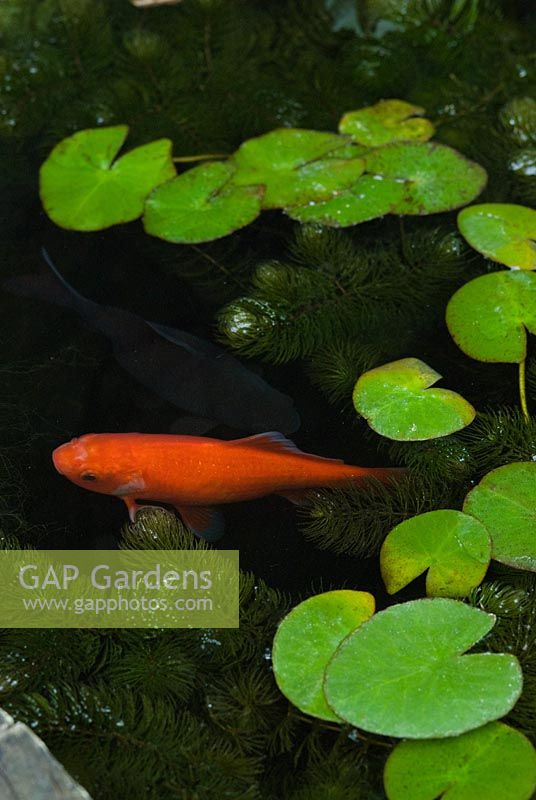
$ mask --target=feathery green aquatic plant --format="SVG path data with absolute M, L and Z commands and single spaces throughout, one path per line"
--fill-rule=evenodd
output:
M 470 268 L 464 248 L 459 248 L 451 235 L 437 230 L 417 231 L 400 241 L 398 233 L 380 244 L 376 241 L 356 241 L 346 233 L 307 227 L 298 233 L 292 261 L 261 264 L 254 274 L 250 293 L 222 308 L 218 320 L 219 334 L 238 354 L 259 356 L 276 363 L 312 356 L 317 349 L 333 346 L 334 342 L 350 339 L 363 341 L 367 347 L 377 342 L 393 350 L 406 349 L 412 334 L 417 338 L 427 316 L 443 306 L 449 294 L 449 286 L 458 285 L 462 275 L 467 275 Z M 386 337 L 387 327 L 391 335 Z

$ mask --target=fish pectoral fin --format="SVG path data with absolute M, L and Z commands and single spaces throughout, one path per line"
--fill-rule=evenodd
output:
M 268 450 L 272 452 L 291 453 L 298 454 L 303 456 L 334 463 L 343 463 L 342 459 L 333 459 L 306 453 L 298 448 L 293 441 L 289 439 L 279 432 L 272 431 L 270 432 L 255 435 L 241 439 L 235 440 L 236 445 L 250 445 L 258 449 Z
M 303 506 L 311 504 L 310 489 L 305 490 L 291 490 L 279 492 L 277 494 L 285 498 L 295 505 L 299 506 Z
M 217 541 L 223 536 L 225 525 L 223 515 L 217 510 L 211 507 L 197 506 L 181 506 L 176 507 L 185 525 L 197 536 L 211 542 Z
M 134 523 L 136 519 L 136 513 L 141 508 L 137 504 L 135 498 L 127 496 L 123 496 L 122 498 L 125 503 L 126 504 L 131 522 Z

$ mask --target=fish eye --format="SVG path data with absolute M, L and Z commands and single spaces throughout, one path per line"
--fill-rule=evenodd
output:
M 90 482 L 96 481 L 98 476 L 94 473 L 90 472 L 82 472 L 80 476 L 82 480 Z

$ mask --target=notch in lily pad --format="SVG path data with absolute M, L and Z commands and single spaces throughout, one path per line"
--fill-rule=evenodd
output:
M 172 159 L 172 142 L 167 139 L 158 140 L 134 149 L 119 158 L 116 158 L 128 134 L 128 125 L 82 130 L 61 141 L 52 151 L 42 166 L 40 172 L 40 195 L 46 213 L 58 225 L 64 228 L 80 231 L 95 231 L 131 221 L 141 216 L 146 196 L 157 186 L 173 178 L 176 172 Z
M 489 259 L 514 269 L 529 270 L 536 270 L 536 211 L 524 206 L 513 204 L 480 204 L 463 209 L 458 216 L 458 227 L 463 236 L 473 248 Z
M 264 186 L 237 186 L 230 183 L 235 170 L 229 162 L 210 162 L 189 170 L 158 188 L 147 198 L 143 222 L 147 233 L 173 243 L 190 244 L 205 242 L 223 237 L 249 224 L 260 214 L 264 192 Z
M 519 731 L 501 722 L 493 722 L 457 737 L 426 741 L 405 741 L 398 744 L 388 758 L 384 771 L 384 784 L 388 800 L 434 800 L 451 797 L 457 800 L 530 800 L 536 787 L 536 752 L 530 741 Z
M 421 360 L 414 358 L 405 358 L 373 369 L 360 376 L 354 388 L 353 403 L 359 414 L 366 418 L 371 428 L 381 435 L 397 441 L 414 441 L 431 439 L 448 435 L 469 425 L 476 415 L 475 408 L 459 394 L 450 390 L 431 388 L 442 376 Z
M 272 657 L 276 681 L 283 694 L 297 707 L 304 712 L 325 720 L 342 721 L 327 705 L 323 692 L 324 672 L 329 661 L 343 639 L 373 615 L 375 608 L 375 599 L 370 593 L 350 590 L 335 590 L 311 597 L 296 606 L 281 622 L 274 639 Z
M 388 534 L 381 549 L 380 560 L 382 576 L 389 595 L 397 592 L 427 570 L 426 591 L 428 596 L 465 597 L 482 582 L 491 559 L 491 543 L 488 531 L 484 525 L 472 516 L 456 510 L 444 509 L 422 514 L 403 521 Z
M 377 147 L 397 141 L 426 141 L 432 137 L 435 131 L 434 127 L 431 121 L 423 117 L 425 109 L 402 100 L 394 99 L 380 100 L 374 105 L 346 113 L 342 118 L 339 124 L 339 132 L 350 135 L 355 142 L 371 147 Z
M 374 615 L 343 641 L 327 667 L 324 688 L 327 701 L 334 713 L 352 725 L 365 731 L 382 735 L 418 739 L 439 738 L 458 735 L 504 716 L 514 705 L 521 694 L 523 676 L 517 659 L 510 654 L 488 653 L 465 653 L 491 630 L 495 623 L 494 616 L 455 600 L 443 598 L 432 598 L 395 605 Z

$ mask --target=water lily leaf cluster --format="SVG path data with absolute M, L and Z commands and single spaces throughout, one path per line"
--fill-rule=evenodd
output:
M 527 350 L 527 332 L 536 333 L 536 277 L 531 271 L 536 269 L 536 210 L 513 204 L 480 204 L 463 210 L 458 216 L 458 227 L 470 245 L 488 258 L 509 267 L 511 271 L 499 271 L 479 277 L 462 286 L 452 297 L 447 307 L 446 316 L 447 325 L 453 338 L 463 352 L 480 361 L 524 364 Z M 527 417 L 523 372 L 520 376 L 520 391 L 523 410 Z
M 405 358 L 386 364 L 363 373 L 356 383 L 353 394 L 353 403 L 359 414 L 366 418 L 371 428 L 383 436 L 398 441 L 408 441 L 425 440 L 447 435 L 465 427 L 473 421 L 476 413 L 472 405 L 460 395 L 450 390 L 431 388 L 442 376 L 421 360 L 414 358 Z
M 294 219 L 339 227 L 353 225 L 388 213 L 420 215 L 448 211 L 469 203 L 482 191 L 487 179 L 485 170 L 448 146 L 428 142 L 434 131 L 432 123 L 421 116 L 423 109 L 400 100 L 389 100 L 346 114 L 340 122 L 340 134 L 285 127 L 246 141 L 230 156 L 206 156 L 207 163 L 176 175 L 170 140 L 159 140 L 133 150 L 114 161 L 128 133 L 127 125 L 81 131 L 57 144 L 41 168 L 41 197 L 45 210 L 58 225 L 72 230 L 97 230 L 144 216 L 145 232 L 173 243 L 197 243 L 221 238 L 251 223 L 263 209 L 282 209 Z
M 440 598 L 398 604 L 373 615 L 373 602 L 362 592 L 347 592 L 348 597 L 339 598 L 340 592 L 329 592 L 303 602 L 283 620 L 274 639 L 273 661 L 276 680 L 288 699 L 301 708 L 324 719 L 340 719 L 367 732 L 389 736 L 423 739 L 458 735 L 502 716 L 512 708 L 522 690 L 522 675 L 517 659 L 512 655 L 483 653 L 464 655 L 496 624 L 494 616 L 455 600 Z M 326 715 L 326 708 L 331 710 L 331 716 Z
M 365 165 L 364 174 L 352 187 L 336 194 L 331 200 L 310 202 L 307 206 L 285 209 L 291 217 L 302 222 L 316 222 L 337 227 L 353 225 L 386 214 L 409 215 L 422 215 L 444 212 L 458 208 L 472 201 L 484 188 L 487 178 L 485 170 L 446 145 L 428 142 L 395 142 L 372 150 L 363 156 Z
M 481 583 L 492 559 L 521 570 L 536 571 L 536 543 L 534 535 L 536 524 L 536 464 L 532 462 L 519 462 L 506 465 L 491 471 L 466 495 L 462 512 L 449 509 L 436 510 L 418 515 L 402 522 L 393 528 L 384 541 L 380 557 L 382 575 L 388 592 L 393 595 L 427 570 L 426 588 L 428 596 L 465 597 Z

